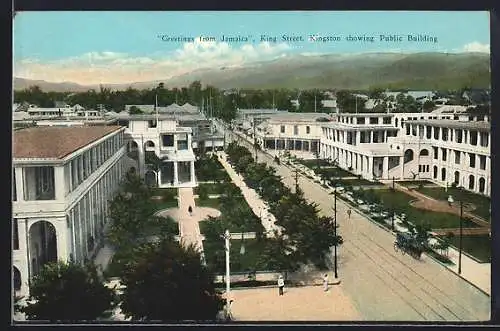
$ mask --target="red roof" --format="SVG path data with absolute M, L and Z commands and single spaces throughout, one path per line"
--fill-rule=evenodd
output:
M 120 130 L 122 126 L 84 126 L 80 127 L 38 127 L 19 130 L 14 132 L 13 141 L 13 158 L 53 158 L 62 159 L 68 155 L 113 132 Z

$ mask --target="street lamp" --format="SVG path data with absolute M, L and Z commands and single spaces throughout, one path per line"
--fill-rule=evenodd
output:
M 229 230 L 226 230 L 224 236 L 223 236 L 225 240 L 226 262 L 226 310 L 227 316 L 230 316 L 230 297 L 229 299 L 230 293 L 230 240 L 231 236 Z
M 334 235 L 336 241 L 337 239 L 337 183 L 335 183 L 334 194 Z M 334 273 L 335 279 L 338 279 L 338 275 L 337 256 L 337 243 L 335 243 L 334 248 Z
M 461 197 L 459 201 L 460 203 L 460 222 L 459 243 L 459 252 L 458 271 L 459 276 L 461 273 L 462 250 L 463 230 L 463 200 Z M 451 206 L 454 201 L 452 195 L 449 195 L 448 200 L 449 205 Z M 461 187 L 457 187 L 457 190 L 460 191 Z

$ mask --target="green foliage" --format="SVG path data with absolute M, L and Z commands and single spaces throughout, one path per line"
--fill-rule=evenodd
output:
M 113 290 L 105 286 L 98 277 L 95 266 L 89 265 L 83 267 L 72 263 L 68 264 L 61 262 L 56 263 L 49 263 L 44 266 L 38 275 L 33 278 L 30 285 L 30 298 L 26 307 L 22 307 L 21 311 L 25 313 L 29 320 L 44 320 L 52 322 L 71 322 L 94 321 L 111 308 L 115 300 L 115 295 Z
M 143 114 L 143 111 L 137 107 L 135 106 L 133 106 L 129 108 L 129 114 L 134 115 Z
M 223 307 L 223 300 L 215 289 L 211 273 L 201 263 L 200 253 L 192 246 L 184 247 L 175 242 L 167 241 L 151 244 L 145 244 L 137 248 L 135 252 L 135 259 L 131 261 L 123 277 L 122 282 L 125 288 L 121 297 L 122 301 L 121 308 L 123 313 L 135 321 L 157 321 L 166 322 L 191 320 L 192 321 L 206 321 L 215 320 L 217 314 Z

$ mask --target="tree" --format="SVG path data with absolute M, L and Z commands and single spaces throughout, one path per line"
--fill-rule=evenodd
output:
M 425 112 L 429 112 L 431 111 L 435 108 L 435 104 L 434 102 L 430 100 L 426 100 L 423 104 L 423 109 Z
M 121 281 L 125 288 L 121 297 L 122 301 L 121 308 L 124 314 L 134 320 L 145 321 L 174 321 L 193 320 L 198 321 L 215 320 L 218 313 L 223 307 L 223 299 L 216 291 L 211 273 L 202 265 L 200 253 L 192 246 L 185 247 L 175 242 L 165 240 L 158 243 L 142 245 L 136 249 L 134 261 L 131 261 Z
M 96 268 L 92 265 L 87 265 L 84 267 L 71 263 L 68 264 L 61 262 L 45 264 L 40 273 L 33 278 L 30 287 L 30 297 L 26 307 L 22 307 L 21 311 L 26 314 L 27 318 L 31 320 L 47 320 L 53 322 L 64 321 L 62 322 L 69 322 L 94 321 L 101 316 L 108 310 L 112 308 L 115 298 L 114 290 L 105 286 L 98 277 Z
M 143 114 L 143 111 L 139 109 L 139 108 L 135 106 L 131 106 L 129 110 L 129 114 L 133 115 L 142 114 Z

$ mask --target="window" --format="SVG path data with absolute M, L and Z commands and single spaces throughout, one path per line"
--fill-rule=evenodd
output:
M 469 178 L 469 190 L 473 190 L 474 188 L 474 183 L 475 179 L 473 175 L 470 175 Z
M 437 160 L 438 158 L 438 149 L 437 147 L 433 147 L 433 158 Z
M 486 170 L 486 156 L 482 155 L 479 156 L 480 165 L 480 169 L 482 170 Z
M 408 124 L 406 124 L 406 135 L 410 135 L 410 125 Z
M 429 139 L 431 138 L 431 128 L 430 126 L 426 126 L 426 138 Z
M 426 165 L 426 172 L 429 172 L 429 165 Z
M 489 139 L 488 133 L 484 132 L 481 132 L 480 135 L 480 146 L 483 147 L 488 147 Z
M 433 169 L 433 178 L 436 179 L 437 179 L 438 171 L 438 170 L 437 166 L 434 166 Z
M 442 139 L 443 141 L 447 141 L 448 139 L 448 128 L 442 128 Z
M 446 168 L 442 168 L 441 173 L 441 179 L 442 181 L 446 181 Z
M 298 126 L 296 125 L 294 125 L 294 129 L 293 132 L 294 130 L 294 135 L 298 135 L 299 131 Z
M 475 154 L 471 153 L 469 153 L 470 165 L 471 168 L 475 168 L 476 159 Z
M 174 145 L 174 136 L 172 135 L 162 135 L 162 142 L 164 147 L 173 147 Z
M 438 140 L 439 138 L 439 132 L 440 128 L 438 127 L 434 127 L 434 140 Z
M 476 146 L 478 141 L 478 132 L 476 131 L 470 131 L 470 144 Z
M 460 178 L 460 173 L 457 171 L 455 171 L 454 176 L 454 182 L 457 186 L 459 184 Z
M 310 126 L 306 126 L 306 134 L 310 134 Z
M 447 153 L 446 149 L 442 148 L 442 159 L 443 161 L 447 161 Z
M 15 217 L 13 220 L 13 248 L 14 250 L 18 250 L 19 248 L 19 242 L 18 225 L 18 221 Z
M 157 126 L 157 121 L 155 120 L 149 120 L 148 123 L 148 128 L 156 128 Z
M 285 126 L 283 125 L 280 126 L 280 131 L 281 133 L 285 133 Z
M 376 117 L 370 117 L 369 119 L 369 123 L 372 124 L 378 124 L 378 118 Z
M 383 124 L 391 124 L 391 117 L 383 117 Z
M 412 136 L 417 136 L 417 129 L 415 125 L 410 126 L 413 128 L 411 128 L 412 134 Z
M 462 143 L 463 136 L 462 133 L 463 133 L 461 129 L 456 129 L 455 136 L 455 141 L 458 143 Z
M 429 151 L 427 149 L 423 149 L 422 151 L 421 149 L 420 156 L 429 156 Z
M 455 156 L 455 164 L 460 164 L 461 162 L 461 153 L 460 151 L 456 151 L 454 152 Z
M 357 120 L 357 124 L 365 124 L 365 118 L 363 117 L 358 117 Z

